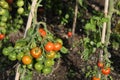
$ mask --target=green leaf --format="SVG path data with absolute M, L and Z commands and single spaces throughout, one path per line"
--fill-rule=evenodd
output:
M 82 6 L 83 6 L 83 0 L 78 0 L 79 5 Z
M 90 31 L 96 31 L 96 26 L 94 24 L 88 23 L 85 25 L 85 30 Z
M 67 54 L 68 53 L 68 49 L 67 48 L 63 46 L 60 50 L 63 54 Z

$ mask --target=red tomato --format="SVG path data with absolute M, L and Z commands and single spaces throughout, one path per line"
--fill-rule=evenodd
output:
M 31 55 L 35 58 L 39 58 L 42 54 L 42 50 L 40 48 L 36 47 L 34 48 L 32 48 L 30 52 Z
M 56 51 L 59 51 L 62 47 L 62 46 L 59 42 L 55 42 L 57 43 L 54 43 L 54 49 L 52 50 Z
M 0 34 L 0 40 L 4 39 L 5 35 L 4 34 Z
M 93 80 L 99 80 L 101 79 L 94 76 L 92 79 Z
M 106 75 L 110 74 L 111 70 L 109 67 L 108 68 L 104 68 L 100 71 L 102 71 L 102 74 Z
M 47 42 L 47 44 L 45 46 L 45 50 L 49 52 L 53 50 L 54 48 L 54 44 L 51 42 Z
M 72 36 L 72 32 L 68 32 L 67 34 L 69 38 L 70 37 Z
M 103 68 L 104 66 L 105 65 L 101 62 L 98 62 L 97 65 L 99 68 Z
M 44 29 L 40 28 L 39 31 L 41 36 L 44 37 L 46 36 L 46 31 Z
M 13 0 L 6 0 L 6 1 L 8 4 L 12 4 L 13 2 Z

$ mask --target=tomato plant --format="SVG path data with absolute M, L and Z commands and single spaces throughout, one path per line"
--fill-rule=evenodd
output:
M 26 55 L 25 54 L 22 58 L 22 63 L 26 65 L 33 63 L 32 62 L 32 60 L 30 56 Z
M 34 47 L 36 48 L 32 48 L 30 52 L 30 54 L 35 58 L 39 58 L 42 54 L 42 50 L 38 47 Z

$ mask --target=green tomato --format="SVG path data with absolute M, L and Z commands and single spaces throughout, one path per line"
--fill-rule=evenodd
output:
M 11 53 L 8 55 L 8 59 L 12 61 L 15 61 L 16 59 L 16 53 Z
M 18 0 L 17 2 L 17 6 L 20 7 L 22 7 L 24 5 L 24 1 L 22 0 Z
M 45 60 L 44 64 L 46 65 L 44 66 L 50 67 L 54 65 L 54 60 L 50 59 L 46 59 L 48 60 Z
M 17 29 L 20 29 L 21 27 L 20 23 L 19 25 L 18 23 L 16 26 Z
M 37 58 L 36 59 L 37 62 L 43 63 L 45 59 L 42 55 L 41 57 Z
M 0 27 L 6 27 L 6 23 L 4 22 L 0 22 Z
M 9 6 L 7 2 L 5 2 L 4 5 L 2 5 L 3 8 L 8 9 L 9 9 Z
M 42 71 L 44 75 L 45 74 L 46 75 L 51 73 L 52 72 L 52 68 L 50 67 L 44 67 Z
M 6 11 L 4 10 L 6 9 L 0 8 L 0 15 L 4 15 Z
M 17 9 L 18 14 L 21 14 L 19 15 L 23 14 L 24 10 L 25 9 L 21 7 Z
M 28 64 L 27 67 L 28 69 L 32 69 L 33 68 L 33 64 Z
M 40 71 L 43 69 L 43 65 L 41 63 L 37 62 L 37 64 L 36 62 L 34 66 L 35 70 Z
M 18 53 L 17 56 L 17 60 L 20 61 L 21 61 L 21 60 L 24 55 L 24 53 L 22 52 L 20 53 Z
M 4 56 L 10 55 L 9 54 L 9 50 L 7 48 L 3 48 L 2 53 Z
M 23 24 L 23 19 L 22 18 L 18 20 L 18 24 L 22 24 L 21 25 Z
M 1 18 L 2 23 L 3 22 L 6 22 L 7 21 L 7 17 L 3 15 Z
M 6 29 L 3 27 L 1 27 L 0 32 L 4 34 L 6 33 Z

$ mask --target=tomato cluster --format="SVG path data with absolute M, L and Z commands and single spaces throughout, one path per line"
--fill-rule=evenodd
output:
M 26 66 L 26 68 L 31 70 L 35 70 L 44 74 L 48 74 L 51 73 L 55 63 L 56 59 L 60 58 L 60 53 L 67 53 L 68 50 L 63 46 L 63 42 L 62 39 L 56 37 L 45 28 L 41 28 L 35 27 L 37 29 L 31 29 L 31 28 L 28 30 L 26 38 L 20 39 L 17 41 L 16 42 L 14 46 L 10 46 L 3 48 L 2 52 L 4 56 L 7 56 L 9 60 L 13 61 L 18 60 L 20 64 L 23 64 L 21 65 Z M 34 31 L 35 30 L 37 31 Z
M 104 63 L 99 61 L 98 60 L 97 65 L 101 70 L 102 74 L 107 75 L 109 75 L 111 71 L 111 68 L 109 67 L 104 66 Z

